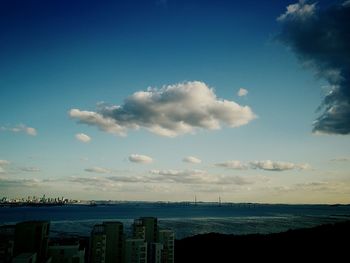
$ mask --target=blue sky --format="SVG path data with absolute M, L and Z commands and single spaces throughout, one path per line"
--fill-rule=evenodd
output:
M 13 197 L 32 195 L 64 195 L 70 198 L 92 199 L 151 200 L 190 200 L 196 194 L 200 200 L 216 200 L 219 194 L 224 201 L 307 203 L 346 203 L 350 201 L 350 188 L 348 172 L 350 165 L 350 140 L 347 134 L 338 135 L 336 130 L 321 130 L 323 135 L 313 133 L 313 122 L 322 114 L 316 111 L 329 91 L 335 84 L 316 72 L 319 68 L 305 66 L 302 54 L 295 42 L 277 41 L 277 37 L 293 20 L 295 15 L 304 15 L 309 6 L 312 13 L 327 10 L 332 5 L 343 5 L 342 1 L 318 1 L 316 10 L 311 3 L 299 3 L 296 11 L 285 11 L 296 1 L 273 1 L 268 5 L 263 1 L 167 1 L 3 1 L 0 4 L 0 128 L 0 186 L 2 195 Z M 193 93 L 200 101 L 208 99 L 202 92 L 212 91 L 215 98 L 202 106 L 177 100 L 174 107 L 165 108 L 155 97 L 165 99 L 175 94 L 170 92 L 169 85 L 189 96 Z M 126 136 L 104 131 L 100 123 L 86 121 L 87 111 L 106 120 L 111 120 L 126 129 Z M 176 127 L 180 110 L 186 111 L 187 128 L 173 128 L 171 137 L 154 131 L 156 125 Z M 125 100 L 137 92 L 148 90 L 148 94 L 152 99 L 141 111 L 139 101 L 135 99 L 132 104 Z M 219 128 L 196 121 L 198 111 L 204 111 L 202 122 L 212 118 L 219 123 Z M 124 113 L 118 110 L 110 111 L 107 105 L 97 106 L 100 102 L 120 106 Z M 76 135 L 82 133 L 90 137 L 90 141 L 78 140 Z M 194 156 L 200 161 L 184 162 L 183 158 Z M 246 96 L 237 96 L 240 88 L 248 90 Z M 289 15 L 284 21 L 276 21 L 284 13 Z M 71 109 L 79 109 L 78 116 L 72 116 Z M 250 108 L 251 113 L 241 111 L 245 105 Z M 226 109 L 221 105 L 223 100 L 229 101 Z M 242 118 L 245 124 L 238 124 L 237 118 Z M 218 107 L 213 114 L 212 106 Z

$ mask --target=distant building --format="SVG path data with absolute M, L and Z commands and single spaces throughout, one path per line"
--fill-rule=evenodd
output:
M 47 261 L 48 243 L 49 235 L 49 229 L 50 223 L 47 221 L 27 221 L 16 224 L 15 228 L 14 249 L 14 256 L 16 257 L 21 254 L 26 253 L 32 253 L 32 254 L 36 253 L 37 262 L 39 263 Z
M 51 258 L 51 263 L 84 263 L 85 261 L 85 250 L 84 248 L 80 248 L 79 242 L 76 240 L 70 241 L 72 240 L 67 240 L 69 241 L 63 241 L 55 243 L 49 245 L 48 250 L 48 254 Z
M 174 244 L 175 236 L 173 231 L 171 230 L 160 230 L 159 233 L 159 244 L 160 242 L 163 246 L 162 259 L 162 263 L 174 263 Z
M 92 232 L 91 231 L 90 248 L 90 262 L 93 263 L 105 263 L 106 261 L 106 233 L 104 224 L 94 225 Z
M 5 226 L 0 226 L 0 262 L 5 262 L 3 263 L 11 262 L 12 257 L 13 255 L 14 245 L 14 241 L 15 225 L 3 225 Z
M 37 261 L 36 253 L 21 253 L 12 259 L 12 263 L 36 263 Z
M 142 239 L 126 239 L 125 244 L 125 263 L 147 263 L 147 243 Z
M 123 261 L 124 243 L 123 224 L 120 222 L 115 221 L 113 222 L 103 222 L 104 228 L 106 235 L 106 257 L 105 262 L 108 263 L 122 263 Z

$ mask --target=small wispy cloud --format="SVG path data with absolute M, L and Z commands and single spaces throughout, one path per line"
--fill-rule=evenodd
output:
M 87 143 L 91 141 L 91 137 L 83 133 L 79 133 L 75 135 L 75 138 L 80 141 L 84 143 Z
M 222 167 L 232 169 L 243 170 L 248 169 L 248 166 L 242 163 L 241 161 L 237 160 L 233 160 L 224 162 L 220 163 L 217 163 L 213 165 L 217 167 Z
M 231 184 L 240 185 L 251 184 L 252 182 L 243 177 L 239 176 L 232 176 L 216 174 L 211 174 L 206 171 L 202 170 L 151 170 L 150 173 L 154 175 L 159 175 L 155 179 L 158 181 L 172 182 L 176 183 L 189 184 Z
M 249 163 L 252 168 L 255 169 L 259 169 L 269 171 L 283 171 L 296 169 L 299 170 L 306 170 L 311 168 L 310 165 L 306 164 L 297 164 L 289 162 L 273 161 L 269 160 L 266 160 L 262 161 L 253 161 Z
M 5 168 L 4 167 L 10 164 L 10 162 L 6 160 L 0 160 L 0 173 L 5 173 Z
M 240 88 L 237 93 L 237 94 L 239 97 L 246 96 L 248 94 L 248 90 L 243 88 Z
M 167 7 L 168 3 L 168 0 L 156 0 L 156 4 L 164 7 Z
M 277 21 L 281 21 L 282 22 L 288 20 L 301 20 L 303 21 L 310 18 L 310 17 L 314 16 L 316 9 L 316 3 L 311 4 L 307 4 L 305 0 L 300 0 L 299 3 L 291 4 L 286 7 L 286 12 L 280 15 L 277 19 Z
M 111 170 L 110 170 L 106 168 L 96 166 L 94 167 L 83 169 L 87 172 L 96 173 L 104 174 L 108 174 L 111 173 Z
M 268 160 L 258 161 L 252 161 L 245 163 L 242 162 L 238 160 L 230 160 L 232 161 L 228 161 L 214 164 L 214 166 L 218 167 L 229 168 L 227 169 L 245 170 L 250 168 L 253 169 L 257 169 L 269 171 L 283 171 L 296 169 L 297 170 L 307 170 L 312 169 L 310 165 L 306 163 L 297 164 L 289 162 L 275 161 Z
M 39 186 L 44 182 L 41 180 L 33 178 L 29 179 L 24 178 L 18 179 L 0 178 L 0 188 L 6 189 L 13 188 L 20 188 L 35 187 Z
M 183 162 L 194 164 L 200 164 L 202 162 L 199 158 L 192 156 L 188 156 L 184 158 L 183 157 Z
M 145 164 L 152 163 L 153 161 L 153 160 L 150 156 L 137 154 L 131 154 L 128 159 L 129 159 L 130 162 L 136 163 L 140 163 Z
M 13 127 L 5 126 L 0 127 L 0 131 L 6 131 L 16 133 L 24 133 L 31 136 L 36 136 L 37 134 L 37 130 L 35 128 L 31 127 L 29 127 L 23 124 L 20 124 Z
M 342 5 L 344 7 L 350 7 L 350 0 L 347 0 L 343 2 Z
M 41 170 L 39 168 L 35 167 L 21 167 L 20 170 L 24 172 L 40 172 Z
M 9 164 L 10 164 L 10 162 L 6 160 L 0 160 L 0 166 L 5 166 Z
M 336 157 L 338 158 L 334 158 L 329 161 L 333 162 L 350 162 L 350 157 Z

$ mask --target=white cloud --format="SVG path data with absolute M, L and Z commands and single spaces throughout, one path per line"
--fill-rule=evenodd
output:
M 237 160 L 230 160 L 232 161 L 221 162 L 223 163 L 219 163 L 213 164 L 218 167 L 223 167 L 231 169 L 243 170 L 248 168 L 247 165 L 243 164 L 241 161 Z
M 299 170 L 306 170 L 311 168 L 309 164 L 297 164 L 289 162 L 283 162 L 277 161 L 265 160 L 263 161 L 253 161 L 249 163 L 252 168 L 254 169 L 258 169 L 270 171 L 283 171 L 296 169 Z
M 316 7 L 316 3 L 310 4 L 306 4 L 306 0 L 300 0 L 299 3 L 288 5 L 286 9 L 287 9 L 285 13 L 281 15 L 276 19 L 279 21 L 283 21 L 287 19 L 296 20 L 303 20 L 307 19 L 311 17 L 315 14 Z
M 243 88 L 240 88 L 238 92 L 237 93 L 238 96 L 243 97 L 241 96 L 246 96 L 248 94 L 248 90 Z
M 87 143 L 91 141 L 91 137 L 83 133 L 79 133 L 75 135 L 75 138 L 80 141 L 84 143 Z
M 108 169 L 100 167 L 94 166 L 96 167 L 86 168 L 85 171 L 87 172 L 98 173 L 105 174 L 110 173 L 112 172 Z
M 237 160 L 230 160 L 232 161 L 228 161 L 214 164 L 214 166 L 218 167 L 222 167 L 230 169 L 243 170 L 250 168 L 254 169 L 258 169 L 270 171 L 282 171 L 295 169 L 300 170 L 307 170 L 311 169 L 311 167 L 308 163 L 297 164 L 289 162 L 284 162 L 267 160 L 259 161 L 253 161 L 246 163 L 242 163 L 241 161 Z
M 112 181 L 105 177 L 100 176 L 98 177 L 71 177 L 68 182 L 77 183 L 87 187 L 85 190 L 91 190 L 106 191 L 111 189 L 112 188 L 118 187 L 118 184 Z
M 37 132 L 35 128 L 31 127 L 29 127 L 23 124 L 20 124 L 14 127 L 0 127 L 0 131 L 8 131 L 16 133 L 22 132 L 28 134 L 26 135 L 35 136 L 37 135 Z
M 35 167 L 24 167 L 20 168 L 21 171 L 28 172 L 38 172 L 41 170 L 39 168 Z
M 114 105 L 98 104 L 97 112 L 89 111 L 82 111 L 78 109 L 74 109 L 70 110 L 69 115 L 73 118 L 77 119 L 81 123 L 97 126 L 100 130 L 119 135 L 125 135 L 129 129 L 134 129 L 144 128 L 155 134 L 168 137 L 175 137 L 182 134 L 193 133 L 199 129 L 205 129 L 212 130 L 219 129 L 224 125 L 231 127 L 238 127 L 246 124 L 256 118 L 256 116 L 249 106 L 242 106 L 232 101 L 218 98 L 212 88 L 208 87 L 205 83 L 198 81 L 194 81 L 165 86 L 160 89 L 152 88 L 148 88 L 147 91 L 139 91 L 126 98 L 122 105 Z
M 34 178 L 29 179 L 25 178 L 18 179 L 0 178 L 0 188 L 6 189 L 11 188 L 18 188 L 37 187 L 41 185 L 44 181 Z
M 35 136 L 37 135 L 37 132 L 35 128 L 30 127 L 26 127 L 25 130 L 25 131 L 28 135 Z
M 130 162 L 139 163 L 143 163 L 145 164 L 154 162 L 152 161 L 154 160 L 150 157 L 145 155 L 136 154 L 132 154 L 129 156 L 129 160 Z
M 250 184 L 253 183 L 244 178 L 239 176 L 230 176 L 210 174 L 206 171 L 200 170 L 151 170 L 150 173 L 154 175 L 159 175 L 154 180 L 160 181 L 173 182 L 177 183 L 190 184 L 232 184 L 241 185 Z
M 349 162 L 350 161 L 350 157 L 336 157 L 338 158 L 334 158 L 329 161 L 336 162 Z
M 79 122 L 82 123 L 99 127 L 100 130 L 110 133 L 115 134 L 122 136 L 126 136 L 126 129 L 117 124 L 112 118 L 105 117 L 98 113 L 89 111 L 82 111 L 78 109 L 71 109 L 69 112 L 70 117 L 79 119 Z
M 344 1 L 342 4 L 343 7 L 350 7 L 350 0 L 346 0 L 348 1 Z
M 10 162 L 6 160 L 0 160 L 0 166 L 5 166 L 9 164 L 10 164 Z
M 6 160 L 0 160 L 0 173 L 5 173 L 5 171 L 4 167 L 10 164 L 10 162 Z
M 200 159 L 193 156 L 188 156 L 184 158 L 183 157 L 183 162 L 194 164 L 198 164 L 202 162 Z

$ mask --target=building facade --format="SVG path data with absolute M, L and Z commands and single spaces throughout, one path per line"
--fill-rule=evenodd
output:
M 48 252 L 48 254 L 51 259 L 51 263 L 84 263 L 85 261 L 85 249 L 81 248 L 78 242 L 66 242 L 62 243 L 57 243 L 49 245 Z
M 37 261 L 39 263 L 47 261 L 48 253 L 48 247 L 49 231 L 50 223 L 47 221 L 27 221 L 16 224 L 15 228 L 14 249 L 14 256 L 16 256 L 25 253 L 36 253 Z
M 171 230 L 160 230 L 159 233 L 159 243 L 163 245 L 162 258 L 162 263 L 174 263 L 174 247 L 175 235 L 173 231 Z
M 108 263 L 123 263 L 124 251 L 124 242 L 123 225 L 122 223 L 117 221 L 112 221 L 114 222 L 103 222 L 104 228 L 106 235 L 106 258 L 105 262 Z
M 95 225 L 91 233 L 90 244 L 90 263 L 105 263 L 106 261 L 106 235 L 105 226 L 102 224 L 98 224 L 100 225 Z
M 136 227 L 136 229 L 141 229 L 142 227 L 146 228 L 143 230 L 145 231 L 144 236 L 145 241 L 149 243 L 153 243 L 158 242 L 158 223 L 157 218 L 153 217 L 142 217 L 138 219 L 135 219 L 134 222 L 134 227 Z
M 147 243 L 142 239 L 126 239 L 125 244 L 125 263 L 147 263 Z

